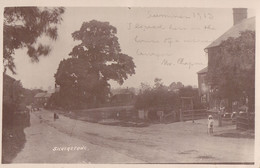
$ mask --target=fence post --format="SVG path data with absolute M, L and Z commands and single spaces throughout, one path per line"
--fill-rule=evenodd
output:
M 194 124 L 194 110 L 192 110 L 192 121 Z
M 247 121 L 247 128 L 249 131 L 250 127 L 250 121 L 249 116 L 248 114 Z
M 237 115 L 236 120 L 236 128 L 238 131 L 239 127 L 239 121 L 238 123 L 239 117 Z
M 219 110 L 218 115 L 218 124 L 220 128 L 222 125 L 222 118 L 221 114 L 222 116 L 222 112 L 223 111 Z
M 180 109 L 180 121 L 183 121 L 183 118 L 182 109 Z

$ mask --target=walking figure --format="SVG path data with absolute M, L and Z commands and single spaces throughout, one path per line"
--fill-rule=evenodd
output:
M 208 133 L 209 135 L 213 135 L 213 125 L 214 121 L 212 115 L 209 115 L 208 118 Z

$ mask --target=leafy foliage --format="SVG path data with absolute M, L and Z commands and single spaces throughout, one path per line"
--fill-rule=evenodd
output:
M 17 109 L 21 101 L 21 97 L 20 96 L 22 92 L 23 88 L 21 82 L 16 80 L 13 78 L 9 76 L 4 74 L 3 77 L 3 89 L 4 87 L 3 94 L 3 126 L 13 126 L 14 122 L 13 123 L 14 113 Z
M 181 82 L 177 82 L 176 84 L 176 82 L 172 82 L 169 86 L 169 89 L 173 91 L 176 90 L 183 88 L 184 86 Z
M 141 83 L 141 88 L 136 100 L 135 107 L 138 109 L 166 109 L 168 108 L 173 109 L 177 111 L 181 108 L 181 97 L 192 97 L 193 99 L 194 105 L 194 109 L 199 109 L 203 108 L 203 107 L 200 102 L 198 91 L 199 90 L 190 86 L 184 86 L 181 82 L 177 82 L 178 86 L 173 87 L 173 83 L 177 84 L 174 82 L 168 86 L 165 86 L 160 78 L 155 78 L 154 82 L 154 86 L 152 87 L 147 84 L 143 83 Z
M 254 110 L 255 90 L 255 31 L 245 31 L 240 33 L 240 36 L 236 38 L 230 38 L 220 44 L 218 51 L 215 56 L 217 58 L 212 66 L 209 67 L 208 79 L 214 87 L 213 89 L 217 89 L 214 96 L 221 98 L 229 98 L 230 102 L 235 101 L 239 101 L 240 98 L 244 96 L 249 96 L 249 105 L 251 108 L 251 110 Z
M 176 92 L 168 90 L 168 87 L 163 84 L 161 80 L 162 79 L 156 78 L 154 81 L 154 85 L 153 87 L 149 87 L 147 84 L 141 83 L 141 90 L 137 98 L 135 106 L 138 109 L 145 109 L 156 108 L 169 107 L 173 107 L 178 109 L 179 104 L 179 100 L 178 95 Z
M 198 93 L 198 88 L 192 88 L 192 86 L 186 86 L 181 88 L 180 87 L 179 93 L 178 93 L 180 97 L 191 97 L 193 101 L 193 108 L 196 109 L 203 109 L 207 107 L 204 107 L 200 101 L 199 92 Z
M 109 80 L 113 80 L 121 84 L 131 75 L 135 74 L 135 65 L 131 56 L 121 53 L 120 47 L 117 36 L 116 38 L 117 29 L 107 22 L 101 22 L 94 20 L 88 22 L 84 22 L 79 30 L 72 33 L 73 39 L 81 41 L 81 43 L 75 46 L 70 54 L 71 58 L 61 61 L 56 74 L 55 73 L 56 84 L 60 85 L 60 96 L 64 99 L 62 104 L 73 104 L 77 106 L 81 104 L 97 105 L 106 101 L 110 93 L 110 87 Z
M 57 40 L 57 29 L 56 25 L 60 23 L 62 20 L 61 16 L 64 12 L 64 8 L 61 7 L 57 8 L 49 8 L 27 7 L 6 7 L 4 11 L 4 38 L 3 36 L 4 50 L 3 59 L 5 71 L 6 71 L 7 67 L 11 72 L 15 74 L 15 67 L 13 55 L 15 54 L 15 50 L 22 48 L 27 48 L 27 53 L 31 60 L 35 62 L 39 62 L 39 56 L 43 55 L 46 56 L 50 51 L 50 46 L 45 45 L 38 43 L 38 39 L 44 35 L 49 38 L 53 40 Z

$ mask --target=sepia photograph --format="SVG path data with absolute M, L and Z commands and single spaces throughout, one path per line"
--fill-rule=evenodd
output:
M 5 6 L 3 10 L 3 33 L 2 114 L 2 164 L 32 163 L 37 164 L 47 163 L 52 164 L 177 164 L 235 164 L 253 165 L 255 161 L 255 97 L 256 9 L 244 7 L 217 8 L 193 7 L 121 7 L 17 6 Z

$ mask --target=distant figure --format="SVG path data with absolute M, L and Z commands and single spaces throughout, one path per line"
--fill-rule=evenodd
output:
M 58 113 L 54 113 L 54 121 L 59 118 L 57 114 Z
M 34 112 L 33 111 L 32 105 L 29 106 L 30 112 Z
M 30 111 L 33 112 L 34 110 L 34 104 L 32 103 L 30 107 Z
M 221 114 L 224 114 L 225 112 L 225 106 L 221 106 L 220 109 Z
M 213 135 L 213 125 L 214 121 L 212 115 L 209 115 L 208 120 L 208 133 L 209 135 Z

